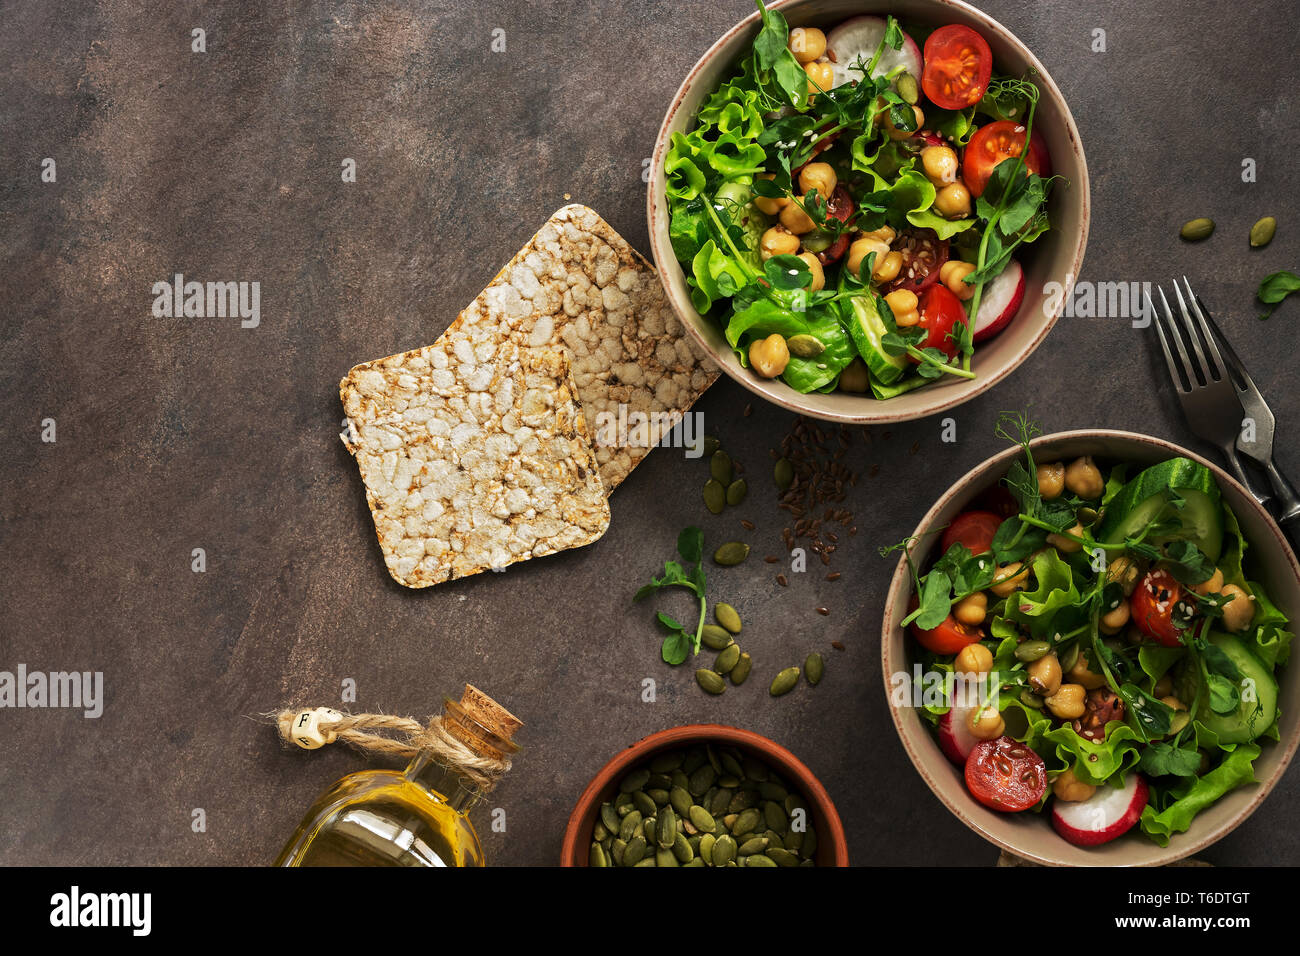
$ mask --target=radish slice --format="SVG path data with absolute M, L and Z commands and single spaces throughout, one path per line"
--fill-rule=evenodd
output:
M 1111 841 L 1125 833 L 1137 823 L 1148 800 L 1148 785 L 1141 775 L 1133 773 L 1121 789 L 1102 784 L 1088 800 L 1078 802 L 1052 801 L 1052 825 L 1065 840 L 1078 846 L 1093 846 Z
M 861 70 L 850 69 L 860 58 L 862 67 L 869 63 L 885 34 L 887 22 L 878 16 L 860 16 L 843 22 L 827 34 L 827 53 L 832 54 L 833 82 L 835 87 L 854 81 L 860 81 L 863 76 Z M 872 75 L 883 75 L 900 65 L 918 81 L 922 74 L 922 57 L 920 47 L 904 32 L 904 44 L 898 51 L 886 45 Z
M 979 741 L 970 730 L 970 715 L 979 708 L 975 706 L 952 707 L 946 714 L 941 716 L 938 728 L 938 735 L 940 746 L 945 755 L 958 767 L 964 767 L 973 748 Z
M 1003 271 L 984 287 L 973 331 L 973 340 L 978 343 L 994 336 L 1012 321 L 1024 300 L 1026 284 L 1023 269 L 1013 258 L 1007 264 Z

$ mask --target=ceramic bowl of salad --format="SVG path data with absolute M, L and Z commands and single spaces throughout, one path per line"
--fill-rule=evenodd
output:
M 899 421 L 935 414 L 978 395 L 1012 372 L 1047 336 L 1082 264 L 1088 230 L 1088 173 L 1077 129 L 1060 91 L 1032 53 L 1001 25 L 973 7 L 951 0 L 791 0 L 760 8 L 716 42 L 690 72 L 670 106 L 657 139 L 648 193 L 648 216 L 653 255 L 672 306 L 690 333 L 732 378 L 769 401 L 815 418 L 856 423 Z
M 1300 564 L 1277 526 L 1241 485 L 1219 467 L 1169 442 L 1128 432 L 1088 431 L 1041 436 L 1022 418 L 1004 418 L 999 429 L 1012 446 L 967 473 L 926 515 L 900 562 L 888 595 L 882 655 L 892 714 L 906 751 L 935 794 L 966 824 L 1002 848 L 1041 863 L 1064 865 L 1160 865 L 1194 854 L 1228 833 L 1254 811 L 1280 777 L 1300 740 L 1300 668 L 1289 664 L 1292 622 L 1300 611 Z

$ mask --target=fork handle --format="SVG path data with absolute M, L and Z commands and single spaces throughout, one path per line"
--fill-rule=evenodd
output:
M 1230 442 L 1223 446 L 1224 455 L 1231 471 L 1236 478 L 1260 505 L 1265 506 L 1270 500 L 1270 496 L 1257 490 L 1254 482 L 1246 473 L 1242 464 L 1234 442 Z M 1285 479 L 1278 475 L 1279 480 L 1285 482 Z
M 1285 476 L 1277 468 L 1271 457 L 1265 466 L 1265 470 L 1277 500 L 1278 521 L 1295 543 L 1300 540 L 1300 495 Z

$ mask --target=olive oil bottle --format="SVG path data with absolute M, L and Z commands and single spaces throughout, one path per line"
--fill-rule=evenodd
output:
M 467 815 L 483 795 L 483 787 L 442 748 L 430 744 L 418 752 L 403 771 L 370 770 L 353 773 L 341 779 L 313 804 L 275 862 L 277 866 L 373 866 L 456 867 L 485 865 L 480 840 Z M 482 692 L 468 684 L 460 702 L 445 699 L 440 728 L 479 758 L 503 762 L 520 748 L 510 739 L 523 723 Z

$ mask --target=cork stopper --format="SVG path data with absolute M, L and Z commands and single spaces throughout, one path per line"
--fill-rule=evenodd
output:
M 479 755 L 502 759 L 518 751 L 520 746 L 512 741 L 513 736 L 524 723 L 479 689 L 467 683 L 459 703 L 447 698 L 444 707 L 444 728 L 459 741 Z

